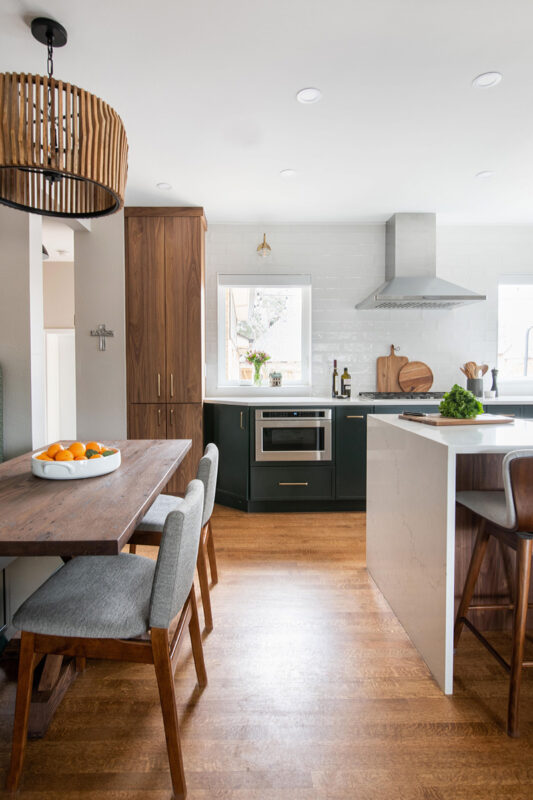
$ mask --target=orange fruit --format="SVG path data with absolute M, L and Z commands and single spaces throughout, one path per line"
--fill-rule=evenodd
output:
M 46 451 L 48 456 L 53 460 L 58 452 L 63 450 L 64 449 L 61 443 L 58 442 L 53 444 L 49 446 L 48 450 Z
M 100 443 L 93 441 L 87 443 L 86 448 L 88 450 L 92 450 L 96 451 L 96 454 L 100 452 L 102 448 Z
M 67 449 L 65 449 L 58 451 L 55 457 L 56 462 L 57 461 L 70 461 L 74 460 L 74 456 L 72 452 L 71 451 Z
M 103 456 L 99 453 L 94 453 L 89 457 L 89 461 L 90 460 L 97 458 L 102 458 Z
M 72 453 L 75 459 L 78 457 L 84 456 L 86 449 L 82 442 L 73 442 L 68 448 Z
M 87 460 L 88 460 L 86 456 L 84 455 L 80 455 L 82 456 L 75 456 L 74 460 L 76 461 Z
M 38 460 L 47 461 L 53 461 L 54 459 L 50 457 L 47 453 L 41 453 L 40 455 L 36 456 L 37 461 Z

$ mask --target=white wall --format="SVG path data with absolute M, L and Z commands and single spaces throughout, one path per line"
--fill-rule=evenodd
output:
M 44 328 L 74 328 L 74 265 L 72 261 L 43 261 L 43 268 Z
M 216 273 L 254 273 L 311 274 L 313 287 L 312 360 L 313 381 L 312 394 L 329 394 L 332 359 L 337 358 L 341 368 L 347 365 L 352 375 L 353 393 L 375 389 L 375 366 L 377 356 L 388 354 L 390 343 L 399 346 L 401 355 L 428 363 L 434 372 L 434 390 L 446 390 L 455 382 L 464 382 L 458 366 L 469 359 L 495 366 L 497 351 L 497 281 L 500 274 L 533 274 L 533 226 L 483 227 L 437 227 L 437 259 L 439 276 L 487 295 L 487 301 L 449 311 L 356 311 L 354 307 L 385 279 L 385 225 L 286 225 L 268 226 L 211 224 L 208 229 L 206 253 L 207 351 L 206 395 L 227 394 L 227 389 L 217 390 Z M 273 256 L 265 262 L 256 257 L 255 250 L 266 229 Z M 491 387 L 489 374 L 486 388 Z
M 32 448 L 34 437 L 39 447 L 44 430 L 44 351 L 42 321 L 42 270 L 40 217 L 0 206 L 0 361 L 4 376 L 4 458 L 11 458 Z
M 126 411 L 125 311 L 124 220 L 122 211 L 109 217 L 93 220 L 91 232 L 75 232 L 75 307 L 77 426 L 77 436 L 81 439 L 121 439 L 127 436 Z M 108 338 L 106 352 L 98 350 L 98 339 L 90 337 L 90 331 L 97 328 L 99 323 L 105 323 L 108 329 L 114 330 L 114 338 Z

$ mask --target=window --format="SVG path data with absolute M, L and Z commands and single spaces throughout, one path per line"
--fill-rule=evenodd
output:
M 498 366 L 501 378 L 512 378 L 528 376 L 533 379 L 533 278 L 529 276 L 525 276 L 506 279 L 500 283 L 498 293 Z
M 270 357 L 264 368 L 265 373 L 282 372 L 282 385 L 308 385 L 310 381 L 310 356 L 311 282 L 309 276 L 263 275 L 218 275 L 218 386 L 252 385 L 252 365 L 247 362 L 245 356 L 248 350 L 264 350 Z

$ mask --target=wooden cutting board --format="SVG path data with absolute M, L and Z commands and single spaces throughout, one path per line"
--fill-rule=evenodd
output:
M 401 390 L 405 392 L 426 392 L 430 390 L 433 383 L 433 374 L 430 368 L 424 362 L 418 361 L 411 361 L 404 365 L 401 369 L 398 376 L 398 380 Z
M 399 372 L 408 362 L 408 358 L 404 356 L 396 356 L 394 350 L 394 345 L 391 345 L 389 356 L 377 358 L 377 392 L 399 392 L 401 389 L 398 379 Z
M 480 414 L 476 418 L 468 419 L 462 419 L 443 417 L 439 414 L 429 414 L 424 417 L 420 417 L 412 416 L 407 413 L 399 414 L 399 418 L 432 426 L 458 426 L 488 424 L 497 424 L 510 423 L 514 422 L 514 418 L 502 415 Z

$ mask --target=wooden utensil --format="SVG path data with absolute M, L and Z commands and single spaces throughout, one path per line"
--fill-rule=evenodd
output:
M 401 389 L 398 379 L 399 372 L 408 362 L 408 358 L 404 356 L 397 356 L 395 353 L 395 345 L 390 345 L 390 355 L 385 357 L 377 357 L 377 392 L 399 392 Z
M 481 372 L 481 376 L 484 376 L 488 370 L 488 368 L 489 368 L 487 364 L 485 364 L 479 367 L 479 371 Z
M 475 378 L 476 376 L 476 363 L 472 361 L 471 361 L 464 363 L 464 369 L 465 367 L 467 377 L 470 378 Z
M 420 361 L 413 361 L 407 363 L 400 371 L 398 379 L 401 389 L 405 392 L 425 392 L 429 391 L 433 383 L 433 374 L 428 365 Z

